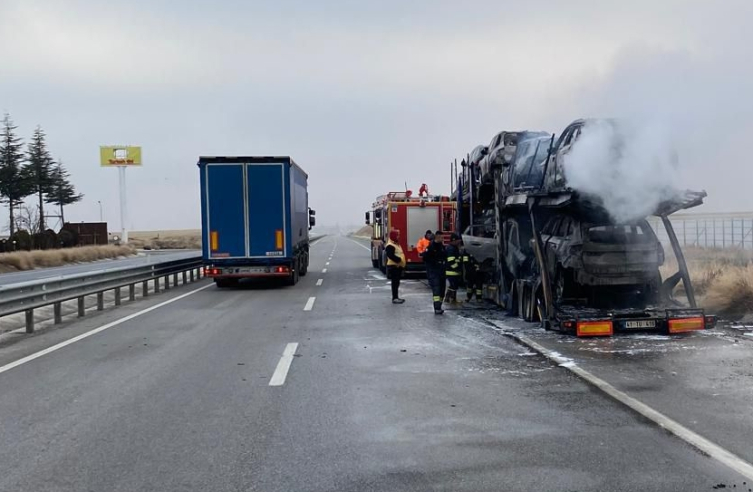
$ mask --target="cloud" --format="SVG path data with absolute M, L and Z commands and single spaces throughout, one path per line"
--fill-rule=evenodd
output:
M 116 175 L 96 167 L 96 150 L 100 144 L 129 143 L 144 146 L 145 167 L 129 173 L 130 217 L 136 229 L 198 226 L 198 176 L 194 163 L 200 154 L 290 154 L 310 173 L 312 201 L 321 224 L 361 220 L 361 214 L 379 193 L 427 182 L 433 190 L 448 192 L 449 162 L 504 128 L 558 131 L 576 117 L 657 112 L 681 137 L 680 157 L 696 181 L 704 166 L 723 158 L 727 171 L 740 173 L 744 137 L 751 127 L 748 80 L 748 3 L 732 0 L 719 5 L 685 1 L 613 3 L 575 0 L 562 5 L 545 2 L 399 2 L 391 0 L 377 4 L 338 1 L 220 2 L 138 0 L 95 3 L 82 0 L 4 0 L 0 7 L 0 109 L 10 110 L 25 136 L 39 123 L 49 133 L 51 151 L 66 162 L 86 201 L 70 209 L 73 220 L 98 219 L 97 199 L 104 201 L 106 217 L 117 224 Z M 744 208 L 743 199 L 725 200 L 724 207 Z M 714 188 L 709 202 L 725 195 Z

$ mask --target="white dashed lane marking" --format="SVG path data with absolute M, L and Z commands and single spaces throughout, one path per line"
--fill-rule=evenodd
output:
M 276 368 L 269 382 L 269 386 L 281 386 L 284 384 L 298 346 L 298 343 L 288 343 Z
M 311 311 L 313 308 L 316 298 L 314 297 L 309 297 L 308 302 L 307 300 L 306 304 L 304 308 L 304 311 Z

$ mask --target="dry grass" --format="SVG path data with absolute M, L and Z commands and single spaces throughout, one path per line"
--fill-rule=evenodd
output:
M 367 225 L 352 234 L 352 236 L 360 238 L 371 238 L 372 236 L 373 231 L 372 226 Z
M 136 252 L 129 246 L 120 246 L 108 245 L 106 246 L 89 246 L 54 250 L 34 251 L 23 251 L 0 254 L 0 272 L 24 271 L 39 268 L 61 266 L 72 263 L 78 263 L 129 256 Z
M 753 313 L 753 251 L 734 249 L 685 248 L 684 252 L 690 275 L 699 304 L 714 313 L 733 319 L 738 319 L 746 314 Z M 661 269 L 663 279 L 677 271 L 677 264 L 669 249 L 667 260 Z M 682 295 L 681 283 L 677 289 L 677 294 Z
M 738 319 L 753 312 L 753 264 L 742 267 L 735 267 L 727 269 L 714 280 L 703 299 L 703 307 L 732 319 Z
M 147 249 L 201 249 L 202 245 L 201 230 L 166 230 L 164 231 L 141 231 L 129 232 L 129 244 L 136 248 Z

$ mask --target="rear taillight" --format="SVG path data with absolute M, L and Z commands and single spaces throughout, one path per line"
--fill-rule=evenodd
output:
M 668 319 L 668 330 L 670 334 L 684 333 L 686 332 L 702 330 L 705 328 L 705 317 L 692 317 L 688 318 L 684 318 Z
M 609 320 L 603 320 L 599 321 L 578 321 L 576 327 L 576 335 L 580 337 L 583 336 L 609 336 L 613 335 L 613 323 Z
M 209 267 L 205 267 L 204 270 L 204 275 L 207 276 L 217 276 L 221 274 L 221 269 L 217 268 Z
M 291 270 L 287 267 L 283 266 L 279 266 L 275 268 L 275 273 L 287 273 Z

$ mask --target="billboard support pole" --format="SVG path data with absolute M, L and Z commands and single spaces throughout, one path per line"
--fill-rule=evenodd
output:
M 126 166 L 119 166 L 119 182 L 120 204 L 120 214 L 121 236 L 121 244 L 128 244 L 128 233 L 126 224 L 127 212 L 126 189 L 126 174 L 125 176 Z
M 126 168 L 133 166 L 142 166 L 141 147 L 137 146 L 100 146 L 100 165 L 103 167 L 117 167 L 119 171 L 120 222 L 121 234 L 120 239 L 123 244 L 128 243 L 126 180 Z M 101 202 L 100 204 L 100 216 L 101 214 Z

